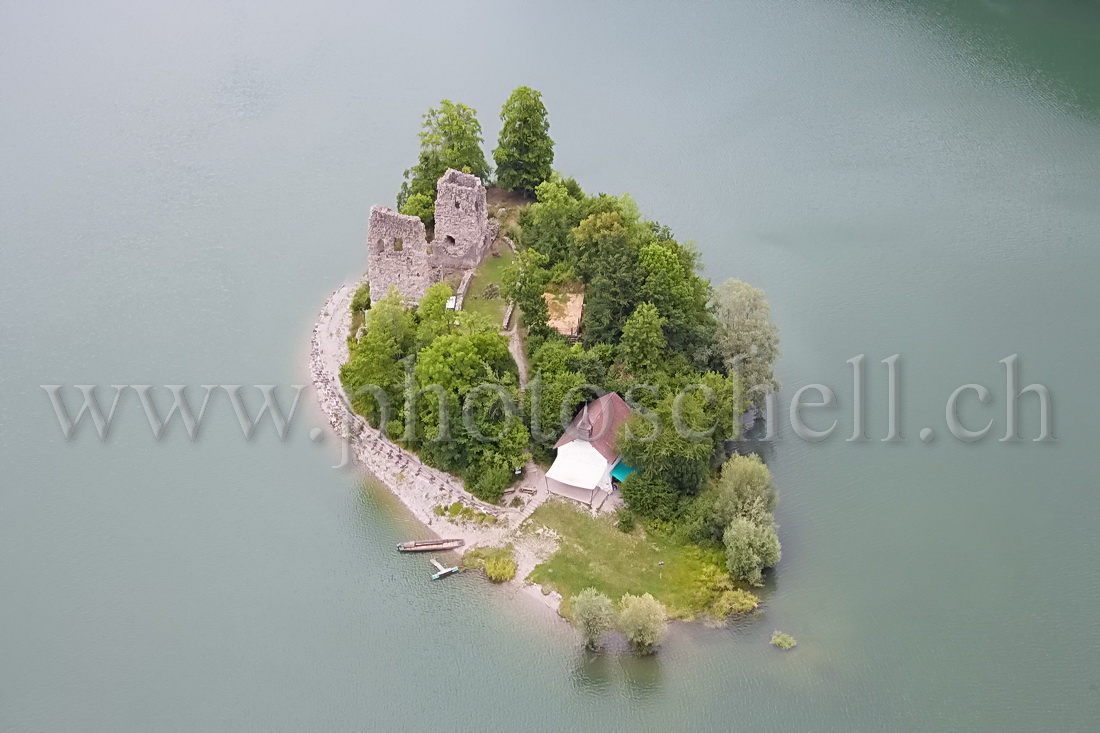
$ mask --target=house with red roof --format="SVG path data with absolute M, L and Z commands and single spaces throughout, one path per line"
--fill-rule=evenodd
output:
M 617 393 L 610 393 L 592 402 L 585 404 L 556 444 L 557 453 L 554 462 L 545 475 L 547 488 L 550 492 L 596 507 L 600 506 L 614 490 L 614 481 L 621 480 L 635 470 L 623 464 L 616 446 L 619 429 L 631 417 L 631 409 Z

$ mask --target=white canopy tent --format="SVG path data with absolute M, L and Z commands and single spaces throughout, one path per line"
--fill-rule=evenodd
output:
M 591 491 L 608 481 L 611 465 L 590 442 L 576 439 L 558 449 L 557 458 L 546 474 L 547 478 L 569 486 L 577 487 Z

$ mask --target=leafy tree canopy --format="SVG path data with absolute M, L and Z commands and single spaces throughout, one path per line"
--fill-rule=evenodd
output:
M 624 325 L 622 334 L 621 349 L 625 366 L 637 376 L 648 375 L 655 371 L 665 348 L 665 339 L 662 327 L 664 320 L 659 314 L 657 308 L 651 303 L 647 302 L 639 305 Z
M 431 226 L 434 222 L 434 200 L 428 193 L 416 193 L 411 195 L 400 205 L 400 213 L 418 217 L 424 222 L 425 226 Z
M 732 577 L 758 586 L 763 584 L 762 570 L 779 562 L 781 555 L 781 549 L 774 524 L 769 523 L 761 525 L 744 518 L 738 517 L 725 530 L 723 538 L 726 550 L 728 567 Z
M 665 607 L 650 594 L 638 596 L 627 594 L 620 599 L 619 628 L 638 653 L 652 653 L 663 637 L 667 628 L 667 613 Z
M 573 229 L 583 218 L 583 194 L 574 197 L 567 185 L 559 180 L 546 180 L 535 188 L 537 202 L 524 208 L 520 215 L 523 243 L 527 248 L 537 250 L 547 256 L 549 265 L 567 261 L 570 256 Z
M 730 279 L 719 285 L 714 294 L 714 307 L 717 320 L 717 348 L 727 369 L 739 373 L 752 403 L 758 410 L 762 410 L 767 393 L 778 390 L 780 385 L 773 372 L 773 367 L 779 356 L 778 330 L 770 319 L 770 307 L 762 290 L 735 279 Z
M 519 307 L 525 324 L 530 332 L 539 335 L 546 335 L 549 315 L 548 307 L 543 294 L 550 275 L 543 267 L 548 260 L 547 256 L 537 250 L 528 248 L 520 251 L 509 265 L 503 270 L 501 291 L 505 298 Z
M 587 588 L 576 595 L 572 600 L 572 616 L 586 647 L 593 650 L 598 647 L 601 637 L 614 626 L 615 615 L 611 600 L 607 596 L 592 588 Z
M 484 180 L 489 176 L 489 168 L 482 150 L 482 130 L 474 109 L 444 98 L 438 108 L 431 108 L 424 116 L 420 134 L 420 149 L 417 164 L 405 171 L 405 181 L 402 185 L 397 202 L 400 211 L 412 196 L 419 194 L 429 197 L 434 206 L 437 180 L 450 168 L 473 174 Z M 418 205 L 418 212 L 423 208 L 423 203 L 421 199 Z
M 540 92 L 523 85 L 513 91 L 503 106 L 500 117 L 503 123 L 497 148 L 492 152 L 497 169 L 497 184 L 506 189 L 531 193 L 551 176 L 554 156 L 553 142 L 548 133 L 549 125 L 546 108 L 542 101 Z
M 760 525 L 772 524 L 778 496 L 771 480 L 770 472 L 758 455 L 747 455 L 734 455 L 723 465 L 720 476 L 699 498 L 694 509 L 693 534 L 701 539 L 720 540 L 725 530 L 736 518 L 744 518 Z

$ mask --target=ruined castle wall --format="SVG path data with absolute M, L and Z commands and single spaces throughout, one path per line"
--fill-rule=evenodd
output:
M 392 286 L 396 286 L 410 305 L 419 301 L 430 285 L 439 280 L 439 269 L 430 256 L 424 225 L 419 217 L 400 214 L 387 207 L 373 206 L 371 211 L 368 229 L 368 276 L 372 300 L 379 300 L 386 296 Z
M 435 208 L 435 231 L 432 245 L 433 249 L 432 261 L 442 267 L 449 269 L 467 269 L 476 267 L 493 241 L 487 217 L 485 188 L 477 176 L 450 169 L 438 181 Z

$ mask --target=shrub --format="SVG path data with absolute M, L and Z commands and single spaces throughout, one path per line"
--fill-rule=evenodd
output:
M 553 286 L 563 286 L 567 285 L 572 286 L 577 280 L 576 274 L 571 266 L 565 262 L 557 262 L 549 270 L 550 274 L 549 276 L 548 285 Z
M 514 470 L 501 460 L 487 460 L 483 460 L 467 467 L 464 476 L 467 488 L 470 492 L 479 498 L 489 502 L 496 502 L 500 500 L 506 488 L 512 484 L 516 478 Z
M 620 485 L 621 495 L 634 513 L 644 516 L 660 519 L 673 519 L 679 511 L 680 498 L 671 485 L 646 471 L 637 471 L 628 476 Z
M 482 569 L 490 580 L 498 583 L 510 580 L 515 577 L 518 565 L 515 560 L 512 545 L 501 547 L 493 547 L 489 546 L 474 548 L 464 554 L 462 558 L 462 566 L 464 570 Z
M 509 224 L 503 228 L 501 234 L 511 240 L 513 243 L 517 244 L 521 243 L 522 231 L 516 224 Z
M 483 290 L 482 297 L 487 300 L 496 299 L 500 297 L 500 286 L 495 283 L 488 283 Z
M 476 522 L 480 524 L 487 523 L 495 523 L 498 519 L 491 514 L 481 512 L 456 500 L 453 504 L 447 505 L 436 505 L 433 509 L 433 513 L 438 516 L 445 516 L 451 520 L 470 521 Z
M 369 309 L 371 305 L 371 297 L 369 283 L 365 282 L 356 290 L 351 301 L 350 308 L 353 313 L 358 313 Z
M 635 515 L 628 507 L 623 507 L 618 510 L 616 515 L 617 519 L 616 524 L 619 530 L 625 533 L 631 533 L 635 528 Z
M 638 596 L 625 594 L 620 601 L 620 612 L 618 618 L 619 628 L 637 652 L 645 654 L 653 653 L 662 639 L 667 628 L 667 615 L 665 607 L 650 594 Z
M 771 639 L 771 644 L 781 649 L 787 650 L 795 647 L 797 643 L 795 639 L 788 634 L 776 630 L 773 633 Z
M 510 556 L 495 556 L 486 560 L 485 565 L 485 571 L 490 580 L 494 582 L 504 582 L 514 578 L 517 570 L 517 564 L 514 558 Z
M 611 601 L 607 596 L 592 588 L 587 588 L 572 599 L 572 612 L 573 620 L 584 641 L 585 646 L 590 649 L 596 649 L 603 634 L 612 628 L 614 620 L 614 613 Z
M 738 613 L 745 613 L 755 610 L 759 604 L 759 598 L 751 592 L 741 589 L 724 590 L 713 605 L 712 612 L 716 617 L 723 617 Z
M 737 518 L 729 525 L 723 536 L 729 570 L 733 577 L 758 586 L 763 584 L 762 570 L 775 564 L 780 560 L 781 547 L 773 524 L 759 525 L 743 518 Z

